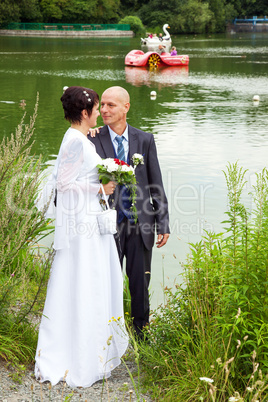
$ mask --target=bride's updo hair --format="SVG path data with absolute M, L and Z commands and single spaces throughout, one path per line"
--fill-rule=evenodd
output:
M 65 119 L 72 123 L 81 123 L 82 119 L 82 110 L 87 110 L 89 117 L 92 113 L 93 106 L 99 103 L 99 97 L 97 93 L 91 89 L 83 87 L 77 86 L 73 86 L 66 88 L 61 98 L 62 103 L 64 111 Z

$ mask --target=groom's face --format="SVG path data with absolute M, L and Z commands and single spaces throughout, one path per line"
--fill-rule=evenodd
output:
M 112 90 L 106 90 L 103 94 L 101 100 L 101 106 L 100 110 L 103 121 L 105 125 L 112 126 L 122 122 L 126 122 L 126 116 L 129 109 L 129 103 L 126 102 L 117 95 L 116 91 Z

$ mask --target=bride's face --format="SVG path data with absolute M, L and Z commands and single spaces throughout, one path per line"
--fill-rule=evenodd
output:
M 94 127 L 95 127 L 97 123 L 97 119 L 100 114 L 99 109 L 99 103 L 95 105 L 94 104 L 92 111 L 92 113 L 88 119 L 89 128 Z

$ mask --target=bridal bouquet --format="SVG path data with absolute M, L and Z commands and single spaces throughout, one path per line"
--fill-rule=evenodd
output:
M 137 222 L 137 210 L 135 205 L 136 203 L 136 183 L 135 169 L 138 164 L 143 164 L 143 157 L 138 154 L 134 154 L 132 158 L 134 167 L 130 166 L 125 162 L 116 158 L 106 158 L 99 164 L 97 166 L 100 181 L 104 184 L 106 184 L 110 181 L 114 181 L 121 185 L 125 185 L 129 190 L 132 204 L 131 209 L 135 223 Z

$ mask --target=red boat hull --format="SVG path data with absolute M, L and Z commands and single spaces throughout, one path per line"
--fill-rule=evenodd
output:
M 172 56 L 168 53 L 162 53 L 161 55 L 156 52 L 148 52 L 144 53 L 143 51 L 139 50 L 133 50 L 127 54 L 125 58 L 125 65 L 139 67 L 148 65 L 152 65 L 153 60 L 158 60 L 157 65 L 162 64 L 162 65 L 177 66 L 188 66 L 189 62 L 189 55 L 182 55 Z

